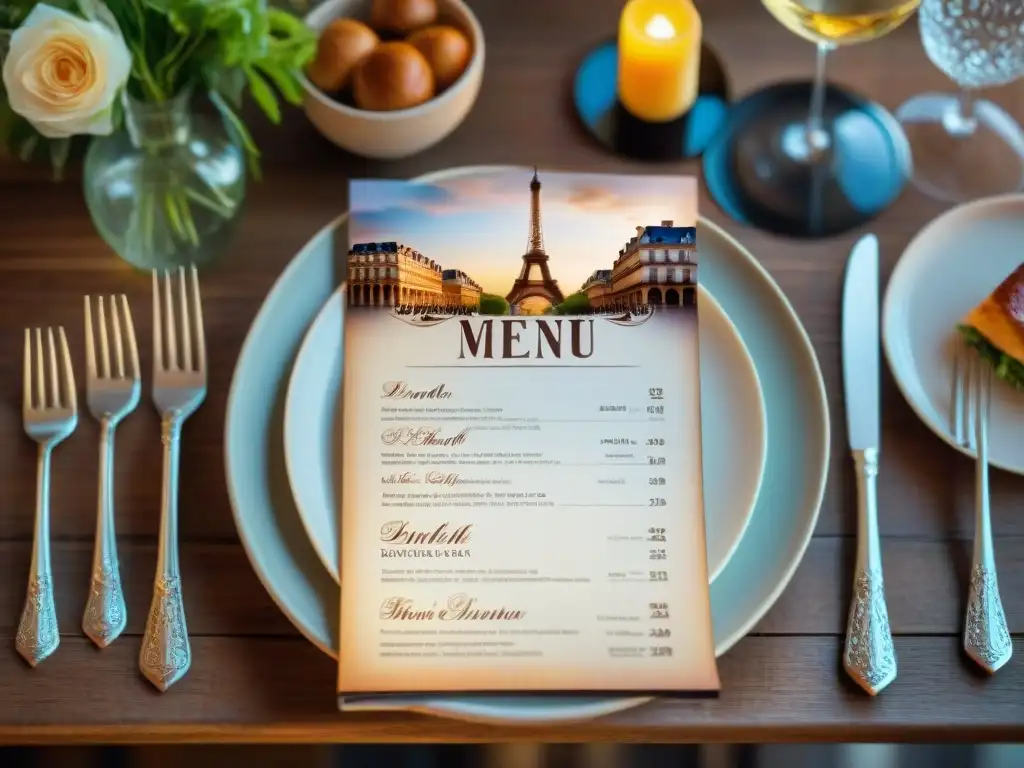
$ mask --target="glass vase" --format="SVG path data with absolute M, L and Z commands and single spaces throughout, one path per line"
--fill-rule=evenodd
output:
M 126 98 L 124 126 L 109 136 L 93 138 L 84 163 L 84 191 L 89 212 L 100 235 L 122 259 L 141 269 L 166 269 L 193 264 L 200 267 L 211 262 L 229 245 L 245 198 L 245 156 L 220 120 L 193 113 L 191 92 L 187 90 L 167 101 L 154 103 Z

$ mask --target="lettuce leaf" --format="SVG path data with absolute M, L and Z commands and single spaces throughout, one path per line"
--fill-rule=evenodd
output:
M 1013 358 L 1006 354 L 971 326 L 961 325 L 957 328 L 967 344 L 978 352 L 982 358 L 992 366 L 997 377 L 1014 387 L 1019 391 L 1024 391 L 1024 363 Z

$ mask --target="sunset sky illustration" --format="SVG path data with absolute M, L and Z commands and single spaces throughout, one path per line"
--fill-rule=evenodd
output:
M 349 235 L 350 243 L 398 241 L 439 262 L 444 269 L 461 269 L 480 284 L 485 292 L 506 296 L 520 271 L 528 240 L 532 169 L 516 168 L 463 176 L 426 184 L 394 180 L 355 180 L 351 181 Z M 610 269 L 619 251 L 639 226 L 656 225 L 671 218 L 676 226 L 695 226 L 697 215 L 697 185 L 694 177 L 557 173 L 541 169 L 541 220 L 545 247 L 552 276 L 565 296 L 575 293 L 595 269 Z

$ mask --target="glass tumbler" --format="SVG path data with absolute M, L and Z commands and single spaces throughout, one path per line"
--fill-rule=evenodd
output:
M 922 93 L 908 100 L 896 112 L 910 143 L 913 157 L 912 181 L 917 188 L 935 199 L 956 202 L 1016 191 L 1024 185 L 1024 130 L 1006 111 L 990 101 L 977 98 L 977 89 L 1007 84 L 1024 74 L 1024 2 L 1017 0 L 922 0 L 918 15 L 923 46 L 930 60 L 959 87 L 959 93 Z

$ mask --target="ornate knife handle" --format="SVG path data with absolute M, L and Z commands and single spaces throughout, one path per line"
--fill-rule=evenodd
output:
M 116 423 L 108 417 L 102 420 L 100 429 L 99 492 L 97 519 L 90 588 L 82 624 L 84 633 L 101 649 L 114 641 L 124 630 L 127 620 L 126 607 L 120 580 L 116 540 L 113 497 L 114 433 Z
M 178 476 L 181 420 L 173 414 L 165 414 L 162 423 L 162 439 L 164 446 L 163 487 L 159 543 L 154 591 L 144 634 L 139 663 L 142 674 L 161 691 L 165 691 L 184 676 L 190 667 L 191 655 L 181 591 L 178 551 L 177 508 Z
M 42 662 L 56 650 L 60 641 L 53 588 L 50 559 L 49 504 L 51 447 L 40 444 L 37 462 L 37 497 L 33 546 L 26 598 L 15 640 L 16 650 L 33 667 Z
M 976 510 L 973 561 L 963 638 L 965 652 L 989 673 L 993 673 L 1009 662 L 1013 649 L 998 586 L 990 517 L 986 425 L 980 419 L 976 427 L 979 432 L 979 449 L 976 463 Z
M 844 669 L 868 694 L 875 695 L 896 678 L 897 666 L 884 592 L 883 574 L 877 520 L 877 482 L 879 452 L 876 448 L 853 452 L 857 475 L 858 515 L 858 533 L 857 556 L 852 599 L 849 615 L 844 656 Z

